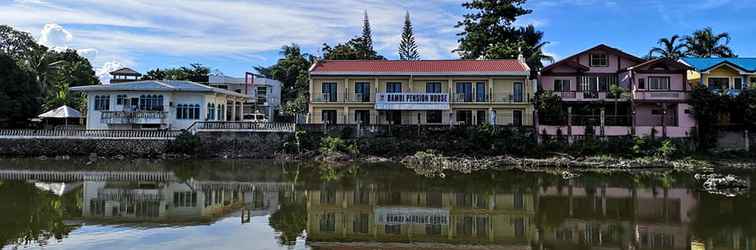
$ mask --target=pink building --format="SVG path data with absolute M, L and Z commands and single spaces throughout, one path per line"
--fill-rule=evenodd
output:
M 687 103 L 691 89 L 687 82 L 686 73 L 689 67 L 676 61 L 664 59 L 645 60 L 608 46 L 602 44 L 571 56 L 548 66 L 543 69 L 539 77 L 540 87 L 544 93 L 559 96 L 561 101 L 559 106 L 548 110 L 539 110 L 537 126 L 539 133 L 550 135 L 581 136 L 588 134 L 599 136 L 632 136 L 686 137 L 690 136 L 695 126 L 691 108 Z M 617 93 L 612 90 L 622 90 Z

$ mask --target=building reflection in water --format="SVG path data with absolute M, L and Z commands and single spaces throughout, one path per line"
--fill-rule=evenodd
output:
M 180 180 L 171 174 L 159 173 L 88 173 L 76 178 L 54 171 L 10 174 L 5 170 L 0 170 L 0 176 L 4 181 L 21 180 L 32 182 L 37 189 L 60 196 L 80 197 L 80 217 L 63 218 L 69 222 L 79 220 L 88 224 L 101 224 L 175 226 L 194 224 L 211 224 L 219 218 L 238 217 L 241 223 L 249 223 L 252 217 L 272 215 L 270 225 L 277 231 L 281 227 L 281 245 L 306 232 L 307 244 L 315 249 L 464 249 L 475 245 L 495 249 L 735 249 L 754 249 L 755 201 L 751 196 L 727 198 L 701 193 L 691 189 L 685 180 L 675 184 L 658 185 L 653 183 L 633 184 L 613 178 L 593 177 L 584 179 L 562 180 L 557 176 L 537 175 L 497 177 L 489 180 L 481 176 L 457 177 L 450 180 L 431 180 L 420 177 L 398 174 L 403 177 L 374 177 L 369 174 L 325 181 L 310 172 L 314 177 L 291 181 L 278 177 L 237 181 Z

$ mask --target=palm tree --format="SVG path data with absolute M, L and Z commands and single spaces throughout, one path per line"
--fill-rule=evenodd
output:
M 533 25 L 527 25 L 529 26 L 519 28 L 518 32 L 522 43 L 521 52 L 525 58 L 526 61 L 532 72 L 538 72 L 544 67 L 543 62 L 554 63 L 554 58 L 543 53 L 543 47 L 550 42 L 542 42 L 544 33 L 541 31 L 537 31 Z
M 658 43 L 659 47 L 655 47 L 651 49 L 649 53 L 649 57 L 654 58 L 655 56 L 676 60 L 684 56 L 686 52 L 683 50 L 686 48 L 686 44 L 681 42 L 683 39 L 678 35 L 674 35 L 669 38 L 663 38 L 659 39 Z
M 707 27 L 700 30 L 695 31 L 691 36 L 687 36 L 683 39 L 685 43 L 685 47 L 687 48 L 687 54 L 691 56 L 704 57 L 734 57 L 736 56 L 728 45 L 731 39 L 730 35 L 726 32 L 720 33 L 715 35 L 711 27 Z
M 620 97 L 624 94 L 625 90 L 624 88 L 616 84 L 614 84 L 610 86 L 609 90 L 612 95 L 614 98 L 614 112 L 615 118 L 618 114 L 618 102 Z

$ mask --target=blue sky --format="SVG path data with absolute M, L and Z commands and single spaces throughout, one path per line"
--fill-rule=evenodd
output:
M 466 11 L 461 6 L 462 0 L 434 0 L 416 1 L 394 0 L 259 0 L 249 1 L 215 0 L 126 0 L 112 1 L 88 0 L 0 0 L 0 22 L 31 33 L 43 43 L 55 48 L 73 48 L 89 58 L 101 73 L 123 65 L 145 72 L 150 69 L 180 66 L 198 62 L 229 75 L 238 76 L 258 65 L 271 65 L 278 57 L 278 48 L 285 44 L 298 43 L 308 53 L 319 55 L 323 43 L 333 44 L 347 40 L 360 33 L 363 9 L 368 11 L 374 34 L 375 46 L 384 56 L 395 59 L 405 10 L 411 13 L 422 58 L 427 59 L 441 59 L 458 58 L 450 51 L 458 45 L 455 24 Z M 751 17 L 756 11 L 756 1 L 742 0 L 529 0 L 526 6 L 535 12 L 517 21 L 518 25 L 533 24 L 545 33 L 545 40 L 551 42 L 545 51 L 558 59 L 602 42 L 642 57 L 662 37 L 688 34 L 701 27 L 710 26 L 717 32 L 729 32 L 733 38 L 731 45 L 739 56 L 756 56 L 756 19 Z

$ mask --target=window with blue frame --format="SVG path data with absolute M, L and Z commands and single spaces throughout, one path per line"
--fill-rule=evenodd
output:
M 426 93 L 442 93 L 442 84 L 439 82 L 430 82 L 426 83 Z
M 472 102 L 473 99 L 472 84 L 471 82 L 460 82 L 456 83 L 456 88 L 457 100 L 455 101 L 462 102 Z
M 477 82 L 476 85 L 476 102 L 485 102 L 486 100 L 486 86 L 485 82 Z
M 399 82 L 389 82 L 387 83 L 386 84 L 386 92 L 389 93 L 402 93 L 402 84 Z
M 355 101 L 365 102 L 369 102 L 370 100 L 370 83 L 366 82 L 356 82 L 355 85 Z
M 337 83 L 329 82 L 322 84 L 322 87 L 323 101 L 330 102 L 336 102 L 337 100 Z

